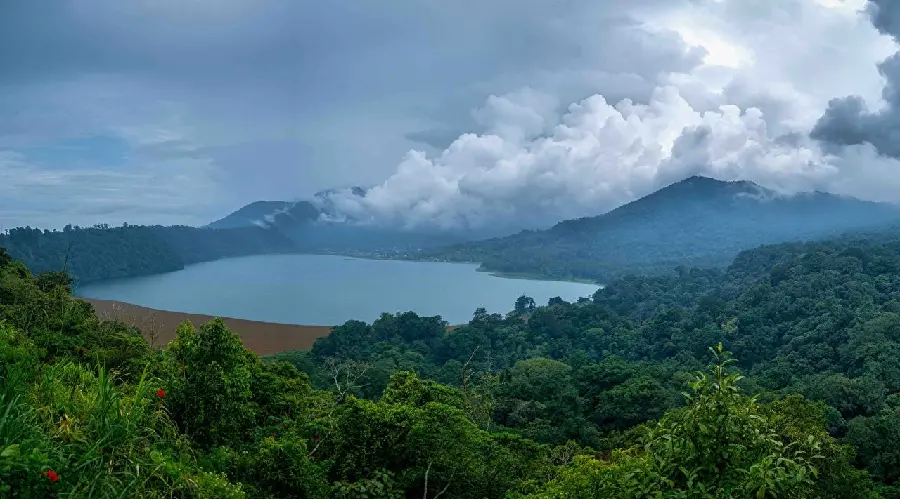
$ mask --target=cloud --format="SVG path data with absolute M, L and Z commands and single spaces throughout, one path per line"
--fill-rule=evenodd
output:
M 168 224 L 205 224 L 216 205 L 221 202 L 222 193 L 216 181 L 217 172 L 208 158 L 193 155 L 190 143 L 173 130 L 156 129 L 142 133 L 133 130 L 134 137 L 122 147 L 129 151 L 128 170 L 121 170 L 118 163 L 100 166 L 72 165 L 64 161 L 59 164 L 35 161 L 20 153 L 0 151 L 0 207 L 0 219 L 5 227 L 24 225 L 58 229 L 67 224 L 90 225 L 97 223 Z
M 598 94 L 571 105 L 550 133 L 534 136 L 546 123 L 536 108 L 522 109 L 510 103 L 515 97 L 489 99 L 486 114 L 492 115 L 496 133 L 463 135 L 434 159 L 416 151 L 408 154 L 394 175 L 361 197 L 338 192 L 330 195 L 334 210 L 362 223 L 381 223 L 411 227 L 436 226 L 447 229 L 478 228 L 488 225 L 532 227 L 550 224 L 561 219 L 596 214 L 615 207 L 666 184 L 694 174 L 733 179 L 753 179 L 788 191 L 820 183 L 835 174 L 835 167 L 807 140 L 800 144 L 769 135 L 762 113 L 754 108 L 743 110 L 730 105 L 706 112 L 695 111 L 674 86 L 659 87 L 645 105 L 626 100 L 611 104 Z
M 450 142 L 433 131 L 479 130 L 491 124 L 479 123 L 469 111 L 490 94 L 502 96 L 527 86 L 567 103 L 603 88 L 623 96 L 640 86 L 648 95 L 659 72 L 687 71 L 703 54 L 686 51 L 671 32 L 648 33 L 635 24 L 634 11 L 665 11 L 690 0 L 569 0 L 562 2 L 495 0 L 490 2 L 429 0 L 297 2 L 292 0 L 156 1 L 74 0 L 50 4 L 39 2 L 2 2 L 0 11 L 0 150 L 16 153 L 41 148 L 60 150 L 59 144 L 94 136 L 119 141 L 124 130 L 139 129 L 150 134 L 178 120 L 180 130 L 189 130 L 190 152 L 171 147 L 167 152 L 208 164 L 209 178 L 223 194 L 219 215 L 255 199 L 292 198 L 337 185 L 369 184 L 381 181 L 395 169 L 397 159 L 423 137 L 443 148 Z M 154 182 L 164 183 L 169 171 L 126 156 L 118 172 L 154 176 Z M 91 172 L 90 158 L 72 151 L 67 169 Z M 66 197 L 65 185 L 60 184 L 52 197 Z M 148 206 L 136 192 L 135 210 Z M 185 212 L 197 214 L 208 208 L 197 204 Z M 48 167 L 32 160 L 32 174 Z M 38 206 L 28 220 L 41 220 Z M 187 191 L 181 205 L 191 207 Z
M 4 223 L 57 224 L 72 220 L 203 223 L 257 199 L 295 199 L 335 185 L 375 185 L 364 198 L 333 192 L 326 201 L 334 218 L 381 224 L 424 227 L 537 226 L 570 217 L 597 214 L 690 172 L 764 181 L 784 189 L 831 188 L 873 197 L 888 195 L 874 178 L 893 166 L 866 145 L 825 150 L 806 136 L 834 96 L 858 94 L 869 109 L 878 110 L 882 81 L 875 64 L 896 49 L 868 20 L 839 0 L 737 0 L 492 0 L 488 2 L 427 0 L 298 2 L 290 0 L 134 0 L 0 3 L 0 150 L 2 179 L 11 178 L 0 211 Z M 877 21 L 886 33 L 891 23 Z
M 336 192 L 329 196 L 336 217 L 361 223 L 420 227 L 467 228 L 494 226 L 522 228 L 546 226 L 564 218 L 597 215 L 693 173 L 729 180 L 752 180 L 783 192 L 819 189 L 881 200 L 900 201 L 900 191 L 885 189 L 880 177 L 897 165 L 879 158 L 866 146 L 837 151 L 824 149 L 807 135 L 833 95 L 848 91 L 861 91 L 860 102 L 877 98 L 880 80 L 873 64 L 893 46 L 878 34 L 857 10 L 840 3 L 827 5 L 818 0 L 776 0 L 759 2 L 695 2 L 667 12 L 646 14 L 640 28 L 649 32 L 679 32 L 684 43 L 699 45 L 705 52 L 704 62 L 685 70 L 665 71 L 649 89 L 638 87 L 632 95 L 600 92 L 572 104 L 560 114 L 554 115 L 553 98 L 530 90 L 490 96 L 477 113 L 482 132 L 462 134 L 441 152 L 410 151 L 389 178 L 362 197 Z M 831 42 L 840 33 L 842 45 Z
M 895 158 L 900 157 L 900 52 L 896 52 L 878 65 L 878 69 L 884 80 L 884 87 L 882 92 L 883 108 L 876 110 L 870 109 L 865 100 L 856 94 L 834 99 L 830 102 L 827 110 L 812 129 L 811 136 L 832 146 L 840 146 L 870 144 L 882 155 Z M 870 0 L 866 8 L 873 25 L 882 33 L 896 40 L 900 39 L 900 5 L 896 2 L 888 0 Z

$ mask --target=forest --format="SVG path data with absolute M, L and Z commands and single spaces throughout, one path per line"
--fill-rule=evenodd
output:
M 900 224 L 900 213 L 895 206 L 818 192 L 783 196 L 749 182 L 727 182 L 696 176 L 680 181 L 598 216 L 563 221 L 545 230 L 528 230 L 506 237 L 470 242 L 437 249 L 426 248 L 406 255 L 412 259 L 461 261 L 481 263 L 483 270 L 508 274 L 560 279 L 575 279 L 606 283 L 630 274 L 653 275 L 670 274 L 677 266 L 715 268 L 726 268 L 740 251 L 766 244 L 837 237 L 851 231 L 881 231 Z
M 125 224 L 117 228 L 102 224 L 84 228 L 69 225 L 60 231 L 23 227 L 11 229 L 5 234 L 0 233 L 0 247 L 5 247 L 8 253 L 36 273 L 47 271 L 65 271 L 79 284 L 100 280 L 149 275 L 180 270 L 186 265 L 223 258 L 257 254 L 297 252 L 296 244 L 277 232 L 255 227 L 220 229 L 209 229 L 184 226 L 138 226 Z
M 32 272 L 65 271 L 72 276 L 77 285 L 102 280 L 150 275 L 181 270 L 187 265 L 231 257 L 271 254 L 318 253 L 334 253 L 367 257 L 396 252 L 396 248 L 436 246 L 458 242 L 458 236 L 419 233 L 337 224 L 302 224 L 293 226 L 276 217 L 280 225 L 261 227 L 248 222 L 247 226 L 196 227 L 184 226 L 141 226 L 125 224 L 118 227 L 101 224 L 90 227 L 66 226 L 62 231 L 24 227 L 14 228 L 0 234 L 0 247 L 6 247 L 9 254 L 26 265 Z
M 410 312 L 383 316 L 372 323 L 349 321 L 317 341 L 312 350 L 258 358 L 219 319 L 203 325 L 182 324 L 170 345 L 154 351 L 135 328 L 97 318 L 90 305 L 71 296 L 72 277 L 57 270 L 37 273 L 0 250 L 0 496 L 16 497 L 509 498 L 900 498 L 900 243 L 892 233 L 877 237 L 851 236 L 822 242 L 769 245 L 742 252 L 722 270 L 679 268 L 664 276 L 627 276 L 572 304 L 556 297 L 544 305 L 522 295 L 505 315 L 477 309 L 468 324 L 448 332 L 442 317 L 422 317 Z

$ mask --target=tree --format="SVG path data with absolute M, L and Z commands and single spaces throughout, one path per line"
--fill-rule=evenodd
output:
M 533 495 L 533 499 L 614 497 L 621 498 L 666 497 L 703 498 L 757 497 L 790 497 L 805 498 L 874 497 L 871 487 L 864 474 L 854 473 L 848 462 L 848 454 L 820 429 L 812 429 L 806 423 L 793 424 L 790 415 L 776 419 L 758 404 L 755 397 L 745 397 L 737 386 L 741 378 L 727 369 L 733 361 L 720 344 L 713 352 L 716 362 L 707 373 L 697 373 L 686 408 L 669 411 L 660 422 L 645 428 L 641 444 L 626 450 L 617 450 L 606 460 L 581 455 L 541 492 Z
M 514 312 L 517 314 L 523 314 L 531 312 L 535 310 L 536 306 L 534 299 L 523 294 L 516 300 L 514 308 Z
M 366 374 L 371 370 L 371 364 L 354 360 L 339 360 L 333 357 L 325 359 L 323 368 L 329 379 L 337 395 L 337 400 L 339 403 L 344 401 L 348 395 L 359 395 L 360 388 L 363 388 Z
M 856 418 L 849 423 L 849 428 L 846 438 L 857 449 L 859 463 L 867 468 L 878 478 L 888 483 L 895 483 L 900 477 L 900 408 L 885 409 L 876 416 Z
M 251 385 L 253 372 L 258 370 L 259 359 L 245 348 L 237 335 L 230 331 L 221 319 L 216 319 L 196 329 L 190 322 L 181 323 L 176 332 L 176 337 L 165 352 L 164 374 L 166 379 L 167 406 L 181 429 L 203 448 L 245 440 L 247 427 L 253 422 L 254 416 L 250 403 L 252 399 Z
M 548 306 L 550 306 L 566 304 L 567 302 L 557 295 L 556 297 L 551 297 L 548 301 Z
M 5 247 L 0 247 L 0 269 L 1 269 L 9 264 L 13 261 L 12 257 L 8 254 Z
M 479 428 L 464 411 L 465 401 L 458 391 L 417 377 L 411 373 L 397 373 L 392 378 L 381 400 L 376 402 L 350 397 L 338 408 L 330 447 L 335 465 L 331 476 L 345 490 L 360 481 L 383 481 L 378 477 L 390 476 L 394 487 L 407 491 L 405 497 L 482 499 L 486 497 L 499 499 L 545 455 L 540 448 L 513 436 L 495 436 Z

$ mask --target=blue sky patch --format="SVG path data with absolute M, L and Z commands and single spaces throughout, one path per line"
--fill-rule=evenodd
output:
M 67 139 L 39 146 L 18 149 L 17 152 L 23 154 L 29 162 L 56 169 L 64 169 L 68 167 L 89 168 L 107 168 L 122 164 L 130 148 L 126 142 L 116 137 L 106 136 L 92 136 L 80 138 Z

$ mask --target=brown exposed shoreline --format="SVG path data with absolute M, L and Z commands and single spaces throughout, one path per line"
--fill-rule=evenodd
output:
M 311 326 L 284 324 L 229 318 L 222 318 L 230 329 L 240 336 L 245 346 L 259 355 L 267 355 L 290 350 L 307 350 L 311 348 L 316 339 L 328 335 L 332 328 L 328 326 Z M 155 346 L 163 346 L 173 339 L 175 330 L 182 321 L 189 320 L 197 327 L 215 318 L 208 315 L 166 311 L 158 310 L 115 301 L 81 298 L 93 306 L 98 317 L 109 320 L 117 320 L 138 327 Z

